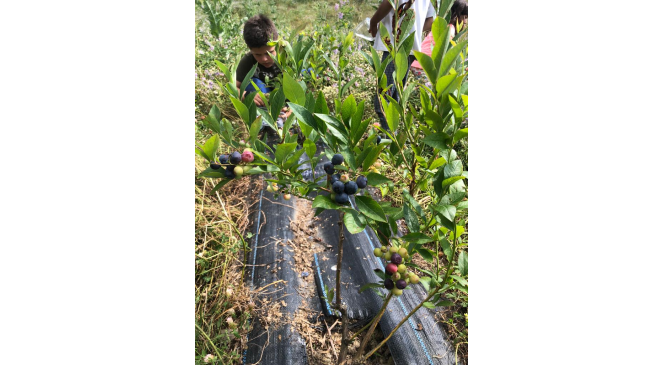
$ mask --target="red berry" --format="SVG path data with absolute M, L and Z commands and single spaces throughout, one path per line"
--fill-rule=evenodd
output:
M 397 265 L 393 263 L 389 263 L 386 267 L 386 269 L 385 270 L 388 275 L 392 275 L 398 271 L 398 269 Z

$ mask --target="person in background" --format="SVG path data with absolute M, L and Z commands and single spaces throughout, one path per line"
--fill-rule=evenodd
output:
M 275 26 L 271 20 L 264 15 L 260 14 L 252 17 L 245 22 L 243 34 L 244 39 L 249 51 L 241 60 L 238 65 L 236 72 L 236 85 L 239 89 L 247 73 L 252 69 L 255 64 L 258 64 L 252 79 L 263 93 L 269 93 L 273 89 L 266 84 L 266 78 L 273 79 L 281 73 L 281 71 L 270 55 L 276 56 L 276 51 L 274 46 L 266 45 L 269 41 L 278 39 L 278 33 Z M 244 100 L 244 94 L 256 91 L 253 85 L 249 84 L 245 90 L 239 90 Z M 265 106 L 259 94 L 255 94 L 254 103 L 261 108 Z
M 379 21 L 384 25 L 390 35 L 389 43 L 393 42 L 392 36 L 394 27 L 400 26 L 402 15 L 409 9 L 413 9 L 415 13 L 415 21 L 411 29 L 407 30 L 402 29 L 398 29 L 400 40 L 415 32 L 414 39 L 413 50 L 421 51 L 422 33 L 426 19 L 431 18 L 431 22 L 435 14 L 435 10 L 429 0 L 399 0 L 397 7 L 397 17 L 394 16 L 394 10 L 388 0 L 383 0 L 374 14 L 370 21 L 369 31 L 375 39 L 374 44 L 375 51 L 383 51 L 382 61 L 388 57 L 389 53 L 383 41 L 380 36 L 376 37 L 378 30 Z M 392 75 L 395 69 L 394 62 L 390 62 L 385 69 L 385 74 L 387 78 L 387 86 L 391 87 L 386 93 L 398 102 L 399 100 Z M 377 92 L 374 98 L 374 108 L 383 129 L 387 130 L 389 129 L 384 115 L 382 111 L 380 99 Z M 415 59 L 411 52 L 408 58 L 409 67 Z M 407 79 L 408 73 L 407 71 L 403 81 Z
M 450 11 L 451 15 L 449 26 L 451 30 L 450 35 L 450 39 L 454 38 L 457 30 L 456 25 L 459 24 L 462 30 L 467 26 L 468 16 L 468 7 L 467 0 L 456 0 L 452 6 Z M 426 36 L 422 42 L 421 48 L 421 52 L 431 56 L 434 45 L 433 35 L 430 32 L 433 19 L 432 17 L 430 22 L 428 18 L 425 24 L 424 29 Z M 425 77 L 423 69 L 419 62 L 415 60 L 411 65 L 410 69 L 416 77 L 421 78 Z

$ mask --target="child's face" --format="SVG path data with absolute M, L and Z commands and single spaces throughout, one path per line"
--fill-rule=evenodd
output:
M 275 56 L 276 56 L 275 46 L 266 46 L 268 45 L 258 48 L 250 48 L 251 53 L 257 62 L 266 68 L 271 67 L 274 63 L 273 59 L 268 53 L 268 52 Z

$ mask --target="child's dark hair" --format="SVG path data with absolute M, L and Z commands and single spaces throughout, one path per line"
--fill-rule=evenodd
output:
M 269 18 L 262 14 L 260 14 L 250 18 L 245 22 L 244 27 L 243 35 L 245 42 L 249 48 L 259 48 L 265 46 L 271 40 L 275 40 L 278 38 L 278 34 L 275 25 Z
M 450 20 L 450 24 L 463 23 L 463 20 L 468 17 L 468 5 L 467 0 L 456 0 L 452 6 L 450 12 L 451 16 Z

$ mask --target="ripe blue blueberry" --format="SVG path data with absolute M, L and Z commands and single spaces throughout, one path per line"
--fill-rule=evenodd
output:
M 220 168 L 222 166 L 219 164 L 215 163 L 211 163 L 210 166 L 212 169 L 216 169 L 215 170 Z
M 333 165 L 339 165 L 343 163 L 344 161 L 344 159 L 342 155 L 340 154 L 336 154 L 331 158 L 333 159 L 331 161 Z
M 339 181 L 341 175 L 338 173 L 333 175 L 332 175 L 330 179 L 330 183 L 333 184 L 337 181 Z
M 332 189 L 335 193 L 339 194 L 344 193 L 345 187 L 344 183 L 340 181 L 337 181 L 332 184 Z
M 225 174 L 226 178 L 233 179 L 231 178 L 235 178 L 235 174 L 234 170 L 235 166 L 233 165 L 229 165 L 226 167 Z
M 223 154 L 219 156 L 219 162 L 222 164 L 228 164 L 228 160 L 229 156 L 225 154 Z
M 345 183 L 344 192 L 349 195 L 351 195 L 355 194 L 358 190 L 358 185 L 353 181 L 349 181 Z
M 386 289 L 391 290 L 394 288 L 394 283 L 390 278 L 386 278 L 384 282 L 384 285 Z
M 380 144 L 382 139 L 380 135 L 378 135 L 376 140 L 376 144 Z
M 329 175 L 330 175 L 334 174 L 335 168 L 334 170 L 334 165 L 330 162 L 328 162 L 324 164 L 323 168 L 325 172 Z
M 239 152 L 235 151 L 230 156 L 229 160 L 231 164 L 239 164 L 241 161 L 241 155 Z
M 407 285 L 406 281 L 402 279 L 396 281 L 396 287 L 401 290 L 405 289 Z
M 340 194 L 336 194 L 335 199 L 335 201 L 339 204 L 345 204 L 349 202 L 349 199 L 347 194 L 346 193 L 342 193 Z
M 360 189 L 366 188 L 367 184 L 367 178 L 364 176 L 359 176 L 356 180 L 356 181 L 358 188 L 362 188 Z

